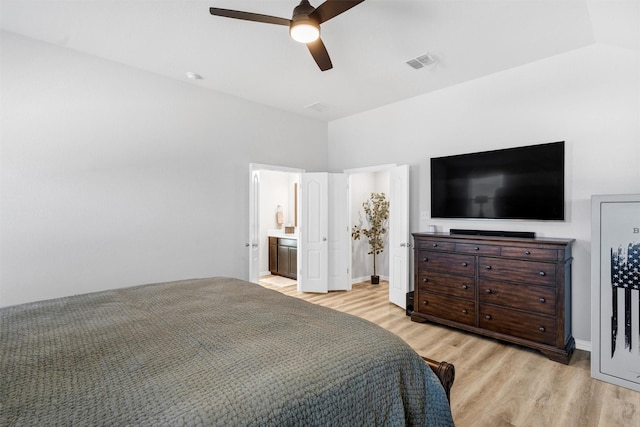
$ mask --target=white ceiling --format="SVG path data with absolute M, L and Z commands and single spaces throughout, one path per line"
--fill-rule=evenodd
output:
M 334 65 L 332 70 L 320 72 L 305 46 L 290 39 L 287 27 L 218 17 L 209 14 L 209 6 L 247 11 L 289 18 L 298 1 L 294 0 L 0 0 L 1 29 L 115 61 L 171 78 L 180 80 L 320 120 L 329 121 L 532 62 L 598 42 L 640 51 L 640 0 L 368 0 L 322 25 L 322 37 Z M 439 63 L 419 70 L 409 67 L 404 61 L 429 52 Z M 186 80 L 185 72 L 194 72 L 203 76 L 203 80 Z M 324 112 L 304 107 L 320 102 Z M 311 0 L 312 5 L 317 6 L 324 0 Z

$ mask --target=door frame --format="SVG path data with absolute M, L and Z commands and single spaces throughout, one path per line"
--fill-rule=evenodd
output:
M 256 163 L 249 163 L 249 227 L 248 242 L 244 245 L 248 248 L 249 262 L 249 282 L 258 283 L 260 274 L 260 252 L 261 248 L 260 235 L 260 186 L 259 171 L 266 171 L 299 174 L 305 173 L 304 169 L 275 165 Z
M 351 184 L 350 176 L 353 175 L 363 173 L 367 173 L 386 172 L 398 167 L 399 166 L 403 166 L 396 163 L 392 163 L 388 164 L 384 164 L 366 167 L 349 169 L 345 169 L 344 173 L 348 175 L 348 180 L 350 186 Z M 352 272 L 353 270 L 353 264 L 352 256 L 349 256 L 349 271 Z M 349 249 L 349 254 L 351 254 L 353 249 L 353 242 L 354 241 L 350 240 Z M 349 214 L 353 211 L 354 207 L 350 205 L 349 208 Z M 411 284 L 409 280 L 408 286 L 411 287 Z M 406 224 L 409 228 L 410 223 Z

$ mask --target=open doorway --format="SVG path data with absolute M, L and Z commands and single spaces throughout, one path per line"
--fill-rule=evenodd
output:
M 297 221 L 298 194 L 297 190 L 300 175 L 304 170 L 273 165 L 251 164 L 250 169 L 251 184 L 250 193 L 251 220 L 250 225 L 250 282 L 259 283 L 261 277 L 278 276 L 277 265 L 272 263 L 273 258 L 278 256 L 278 240 L 274 251 L 270 244 L 275 239 L 282 239 L 283 250 L 291 248 L 291 253 L 286 253 L 287 260 L 291 259 L 295 260 L 287 264 L 287 272 L 295 271 L 296 260 L 295 249 L 298 234 Z M 295 284 L 295 274 L 282 274 L 283 280 L 277 280 L 277 277 L 271 277 L 271 282 L 283 285 Z
M 260 275 L 270 271 L 269 261 L 270 239 L 275 225 L 278 236 L 277 220 L 278 206 L 282 207 L 282 222 L 293 222 L 288 219 L 292 208 L 290 202 L 277 201 L 295 199 L 294 183 L 299 183 L 298 202 L 293 201 L 293 207 L 298 206 L 298 228 L 291 237 L 297 237 L 297 256 L 289 255 L 289 259 L 297 262 L 297 289 L 304 292 L 327 292 L 331 290 L 349 290 L 353 278 L 364 274 L 366 278 L 372 273 L 362 273 L 366 267 L 354 272 L 354 262 L 351 256 L 351 213 L 360 208 L 372 190 L 380 192 L 388 188 L 390 204 L 390 216 L 388 246 L 380 275 L 388 277 L 390 301 L 404 308 L 409 285 L 409 264 L 408 200 L 409 166 L 384 165 L 362 169 L 346 171 L 342 174 L 330 173 L 306 173 L 302 170 L 277 166 L 251 164 L 250 211 L 250 281 L 258 283 Z M 268 188 L 272 171 L 291 175 L 286 181 L 286 189 L 279 192 L 277 197 L 272 197 L 274 190 Z M 356 191 L 349 187 L 350 176 L 358 174 L 373 174 L 369 176 L 363 175 L 363 180 L 381 181 L 382 187 L 371 186 Z M 352 192 L 366 195 L 350 203 L 349 193 Z M 261 223 L 261 217 L 267 217 L 267 223 Z
M 352 173 L 349 178 L 350 229 L 355 225 L 370 227 L 366 220 L 363 205 L 370 197 L 372 193 L 384 193 L 388 201 L 390 181 L 388 169 L 368 172 Z M 351 262 L 351 279 L 352 283 L 369 281 L 374 272 L 373 265 L 373 255 L 369 255 L 370 247 L 366 237 L 352 241 Z M 382 280 L 389 280 L 389 232 L 383 236 L 384 250 L 376 256 L 376 272 Z
M 350 212 L 350 228 L 359 223 L 364 214 L 362 203 L 370 198 L 372 192 L 385 193 L 390 203 L 390 210 L 388 228 L 388 233 L 385 237 L 385 247 L 382 253 L 378 255 L 376 260 L 378 276 L 389 281 L 389 301 L 403 308 L 406 308 L 406 296 L 410 289 L 410 270 L 409 266 L 410 254 L 409 215 L 409 165 L 403 165 L 389 164 L 360 169 L 355 169 L 344 171 L 349 174 Z M 351 282 L 368 281 L 373 273 L 373 257 L 368 254 L 369 248 L 367 241 L 352 241 L 351 274 Z

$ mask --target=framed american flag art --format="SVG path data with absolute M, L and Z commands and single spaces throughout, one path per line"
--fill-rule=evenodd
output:
M 592 244 L 591 248 L 592 316 L 591 339 L 592 343 L 591 362 L 591 374 L 594 378 L 635 390 L 640 392 L 640 194 L 636 195 L 598 195 L 592 197 Z

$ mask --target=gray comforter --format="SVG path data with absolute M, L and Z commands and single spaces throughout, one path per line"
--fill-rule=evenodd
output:
M 212 278 L 139 286 L 13 306 L 0 309 L 0 425 L 42 426 L 47 425 L 146 425 L 295 426 L 453 425 L 445 393 L 432 371 L 410 347 L 397 336 L 365 320 L 287 296 L 238 279 Z

